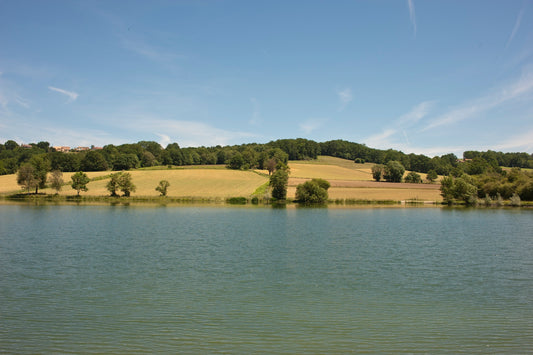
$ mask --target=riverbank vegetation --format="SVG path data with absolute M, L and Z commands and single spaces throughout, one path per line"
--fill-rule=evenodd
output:
M 320 143 L 304 139 L 284 139 L 262 144 L 249 144 L 221 147 L 182 148 L 175 142 L 164 148 L 155 142 L 142 141 L 134 144 L 108 145 L 101 148 L 92 147 L 81 151 L 59 152 L 45 142 L 22 146 L 12 140 L 0 145 L 0 194 L 9 195 L 20 194 L 20 189 L 33 194 L 43 193 L 70 196 L 76 194 L 92 198 L 103 197 L 121 191 L 124 196 L 151 199 L 158 196 L 183 199 L 229 199 L 237 197 L 252 201 L 289 200 L 298 199 L 298 186 L 314 179 L 326 179 L 332 187 L 327 191 L 329 201 L 408 201 L 474 204 L 498 204 L 500 200 L 515 204 L 533 200 L 533 157 L 526 153 L 477 152 L 473 151 L 464 152 L 462 160 L 451 154 L 430 158 L 423 155 L 407 154 L 399 151 L 373 149 L 360 144 L 339 140 Z M 90 181 L 85 183 L 86 191 L 71 178 L 83 171 Z M 129 183 L 122 190 L 118 184 L 122 176 L 129 176 Z M 73 188 L 62 189 L 66 184 Z

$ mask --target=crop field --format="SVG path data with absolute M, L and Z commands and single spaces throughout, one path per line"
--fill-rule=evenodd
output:
M 371 169 L 374 164 L 370 163 L 362 164 L 357 164 L 349 160 L 332 157 L 319 156 L 317 160 L 309 161 L 291 161 L 289 164 L 291 171 L 289 182 L 288 197 L 294 199 L 297 185 L 313 178 L 320 178 L 330 181 L 331 187 L 328 192 L 330 199 L 381 200 L 407 200 L 442 201 L 439 188 L 441 184 L 416 184 L 375 182 L 372 177 Z M 426 179 L 426 174 L 421 174 L 422 179 Z
M 373 181 L 371 171 L 372 163 L 356 164 L 349 160 L 331 157 L 320 156 L 317 160 L 309 161 L 289 161 L 290 172 L 288 195 L 288 199 L 294 199 L 297 185 L 313 178 L 321 178 L 329 181 L 331 185 L 329 192 L 330 199 L 378 200 L 407 200 L 414 199 L 428 201 L 442 201 L 439 190 L 440 184 L 413 184 L 378 182 Z M 168 196 L 180 198 L 207 198 L 250 197 L 257 188 L 268 182 L 268 171 L 245 171 L 229 170 L 222 166 L 197 166 L 168 169 L 164 167 L 128 171 L 137 190 L 131 196 L 155 197 L 160 195 L 155 189 L 161 180 L 169 180 Z M 96 180 L 89 183 L 87 192 L 80 192 L 84 196 L 109 196 L 106 185 L 112 172 L 104 171 L 102 172 L 87 172 L 88 177 Z M 9 194 L 23 192 L 20 186 L 16 182 L 16 175 L 0 176 L 0 194 Z M 69 186 L 73 173 L 63 173 L 63 179 L 66 183 L 59 195 L 70 196 L 78 193 Z M 49 188 L 38 190 L 47 194 L 55 194 L 55 190 Z M 425 174 L 419 174 L 424 178 Z
M 224 169 L 166 169 L 164 170 L 139 170 L 129 171 L 137 190 L 131 196 L 160 196 L 155 189 L 161 179 L 169 181 L 168 196 L 179 197 L 192 197 L 207 198 L 245 196 L 250 196 L 258 187 L 267 182 L 268 178 L 250 171 L 239 171 Z M 110 195 L 105 186 L 110 179 L 106 178 L 101 180 L 91 181 L 87 186 L 89 190 L 80 194 L 86 196 L 103 196 Z M 22 191 L 16 183 L 16 175 L 0 176 L 0 193 L 14 193 Z M 78 193 L 68 185 L 64 185 L 59 195 L 74 195 Z M 105 177 L 113 172 L 87 172 L 89 178 Z M 68 183 L 73 173 L 63 173 L 63 180 Z M 49 194 L 54 194 L 55 190 L 48 188 L 39 191 Z

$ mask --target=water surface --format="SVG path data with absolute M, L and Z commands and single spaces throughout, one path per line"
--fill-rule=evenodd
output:
M 485 210 L 384 208 L 354 209 L 298 209 L 183 207 L 39 206 L 0 206 L 0 351 L 11 353 L 136 353 L 157 352 L 182 353 L 336 353 L 362 352 L 427 353 L 525 353 L 533 347 L 533 212 L 522 210 Z

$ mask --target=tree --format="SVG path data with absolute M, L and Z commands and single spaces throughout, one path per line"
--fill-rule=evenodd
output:
M 299 202 L 304 203 L 325 203 L 328 199 L 328 190 L 331 184 L 327 181 L 322 179 L 313 179 L 297 186 L 296 194 L 296 198 Z
M 159 192 L 161 196 L 166 196 L 167 194 L 167 190 L 170 185 L 168 181 L 166 180 L 162 180 L 158 183 L 160 184 L 154 189 Z
M 77 195 L 79 196 L 80 195 L 80 191 L 84 191 L 84 192 L 88 191 L 87 185 L 90 181 L 89 177 L 83 172 L 80 171 L 76 173 L 71 177 L 72 182 L 71 185 L 73 189 L 77 191 Z
M 237 170 L 243 168 L 243 167 L 245 164 L 245 162 L 242 154 L 240 153 L 236 153 L 230 160 L 228 166 L 228 168 Z
M 113 170 L 127 170 L 140 167 L 140 163 L 139 159 L 136 154 L 129 153 L 131 154 L 123 154 L 119 155 L 117 159 L 114 161 L 113 166 Z
M 441 194 L 443 198 L 447 203 L 451 204 L 456 200 L 460 200 L 464 202 L 469 205 L 474 205 L 477 201 L 477 194 L 478 190 L 474 183 L 473 179 L 467 175 L 463 175 L 462 177 L 456 178 L 450 176 L 444 177 L 441 181 Z
M 405 182 L 408 183 L 422 183 L 422 181 L 421 176 L 417 173 L 412 171 L 410 172 L 409 172 L 405 178 Z
M 85 155 L 81 162 L 81 168 L 85 171 L 104 171 L 108 169 L 108 163 L 100 152 L 96 151 L 88 151 Z
M 373 177 L 374 180 L 378 182 L 381 180 L 383 173 L 383 166 L 381 165 L 376 165 L 378 164 L 374 165 L 373 165 L 371 169 Z
M 287 195 L 287 190 L 289 175 L 288 168 L 280 164 L 277 169 L 270 177 L 270 185 L 272 189 L 272 197 L 277 200 L 285 200 Z
M 64 182 L 62 176 L 62 172 L 58 170 L 53 170 L 49 178 L 49 182 L 52 188 L 55 189 L 57 194 L 59 193 L 59 192 L 62 188 Z
M 37 155 L 33 155 L 29 162 L 34 168 L 34 176 L 37 181 L 37 185 L 36 188 L 35 193 L 38 193 L 38 188 L 44 188 L 46 184 L 48 172 L 51 170 L 51 166 L 50 162 L 48 158 L 45 154 L 41 154 Z
M 9 140 L 4 143 L 5 150 L 13 150 L 20 146 L 13 140 Z
M 275 166 L 276 168 L 277 163 L 275 159 L 276 158 L 272 158 L 268 159 L 265 166 L 269 173 L 270 176 L 275 170 Z
M 31 189 L 38 185 L 38 182 L 34 175 L 35 168 L 30 164 L 28 163 L 23 165 L 19 168 L 17 175 L 17 183 L 27 190 L 29 194 Z
M 385 165 L 384 170 L 384 174 L 383 176 L 387 182 L 401 182 L 405 171 L 405 170 L 404 166 L 398 161 L 392 160 Z
M 438 177 L 438 175 L 436 171 L 434 170 L 429 170 L 427 174 L 426 179 L 431 183 L 435 181 Z
M 110 181 L 107 183 L 106 187 L 111 194 L 111 196 L 118 196 L 117 190 L 121 190 L 123 192 L 123 196 L 129 197 L 132 192 L 136 191 L 136 187 L 132 181 L 131 174 L 126 172 L 118 172 L 111 175 Z

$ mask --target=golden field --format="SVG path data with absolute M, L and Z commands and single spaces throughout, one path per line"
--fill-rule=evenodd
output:
M 377 182 L 372 180 L 371 168 L 373 164 L 354 164 L 352 161 L 338 158 L 321 156 L 317 160 L 309 161 L 289 161 L 290 175 L 288 193 L 288 199 L 294 199 L 297 185 L 313 178 L 321 178 L 329 181 L 331 185 L 329 192 L 330 199 L 377 200 L 407 200 L 414 199 L 428 201 L 442 201 L 439 190 L 440 184 L 412 184 Z M 129 171 L 137 190 L 131 196 L 157 197 L 159 193 L 155 189 L 161 179 L 169 181 L 168 197 L 181 198 L 208 198 L 249 197 L 261 186 L 268 182 L 267 171 L 241 171 L 226 169 L 220 166 L 196 166 L 194 167 L 181 167 L 172 169 L 162 168 L 141 169 Z M 87 192 L 80 192 L 84 196 L 109 196 L 106 185 L 112 172 L 87 172 L 89 178 L 98 180 L 89 182 Z M 16 182 L 16 175 L 0 176 L 0 194 L 10 194 L 23 192 Z M 78 193 L 68 185 L 64 185 L 60 195 L 71 196 Z M 63 180 L 68 184 L 73 173 L 63 173 Z M 39 191 L 49 194 L 54 194 L 55 190 L 48 188 Z

